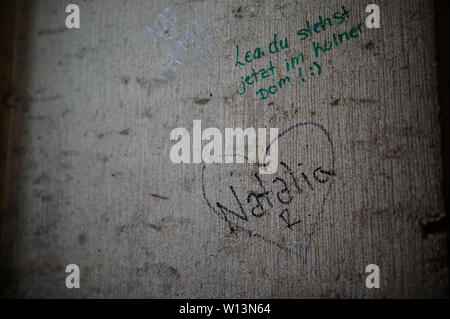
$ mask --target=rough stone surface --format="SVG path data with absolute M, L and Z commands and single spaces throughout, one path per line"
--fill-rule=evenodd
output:
M 20 3 L 14 95 L 8 101 L 15 115 L 15 135 L 7 157 L 12 162 L 7 180 L 9 191 L 2 211 L 1 268 L 1 295 L 12 297 L 76 297 L 317 298 L 448 297 L 447 236 L 439 227 L 445 214 L 441 189 L 442 175 L 434 38 L 434 12 L 432 0 L 376 1 L 382 11 L 382 28 L 370 30 L 363 26 L 361 34 L 315 59 L 312 41 L 325 42 L 335 32 L 348 31 L 366 19 L 365 2 L 357 1 L 117 1 L 80 1 L 81 29 L 71 30 L 64 28 L 66 1 L 50 0 Z M 261 177 L 273 207 L 260 218 L 250 214 L 256 202 L 251 192 L 262 192 L 253 164 L 173 164 L 170 159 L 170 132 L 177 127 L 192 129 L 193 119 L 202 119 L 202 128 L 275 127 L 286 132 L 280 140 L 280 159 L 292 169 L 303 192 L 299 192 L 288 171 L 280 164 L 278 174 Z M 284 73 L 285 59 L 299 54 L 304 51 L 304 83 L 296 76 L 276 94 L 263 101 L 256 94 L 257 89 L 275 84 Z M 338 12 L 341 3 L 351 10 L 349 21 L 302 42 L 297 33 L 307 22 Z M 288 36 L 290 48 L 275 55 L 267 55 L 242 68 L 235 67 L 237 43 L 241 54 L 261 46 L 265 51 L 275 32 L 280 40 Z M 269 64 L 270 59 L 276 67 L 274 78 L 264 79 L 239 96 L 241 77 Z M 234 233 L 220 213 L 217 202 L 238 212 L 231 185 L 247 210 L 248 222 L 229 217 Z M 81 290 L 65 288 L 66 264 L 79 264 L 81 271 Z M 365 268 L 369 263 L 381 266 L 381 289 L 365 288 Z M 283 187 L 277 176 L 286 181 L 294 199 L 288 206 L 276 199 Z M 335 174 L 325 183 L 319 183 L 311 176 L 318 166 Z M 301 221 L 289 229 L 279 215 L 288 207 L 291 221 Z M 321 65 L 321 74 L 310 75 L 314 61 Z M 164 25 L 162 15 L 171 19 Z

